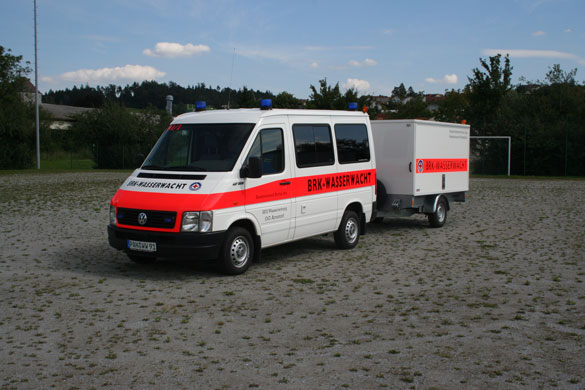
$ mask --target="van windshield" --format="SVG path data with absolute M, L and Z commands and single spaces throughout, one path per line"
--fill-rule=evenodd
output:
M 158 170 L 166 170 L 224 172 L 232 170 L 239 155 L 254 126 L 250 123 L 230 123 L 228 124 L 193 124 L 171 125 L 161 137 L 144 163 L 141 169 Z

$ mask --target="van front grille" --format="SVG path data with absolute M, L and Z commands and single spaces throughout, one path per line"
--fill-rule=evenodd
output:
M 172 229 L 175 225 L 177 212 L 146 210 L 138 209 L 118 208 L 116 215 L 119 224 L 144 227 L 165 228 Z

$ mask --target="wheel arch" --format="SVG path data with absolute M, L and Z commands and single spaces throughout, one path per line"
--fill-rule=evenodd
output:
M 349 210 L 354 211 L 358 216 L 360 223 L 360 235 L 364 235 L 366 231 L 366 220 L 362 203 L 358 200 L 354 200 L 349 202 L 345 207 L 343 212 L 341 215 L 340 220 L 338 226 L 342 224 L 343 216 Z
M 232 222 L 229 228 L 236 227 L 240 227 L 245 229 L 249 232 L 252 237 L 254 244 L 254 253 L 253 260 L 257 262 L 260 258 L 261 242 L 261 238 L 259 229 L 253 220 L 244 218 Z
M 426 196 L 424 201 L 423 208 L 422 212 L 426 214 L 431 214 L 435 212 L 437 208 L 437 205 L 440 199 L 443 199 L 445 202 L 447 210 L 448 211 L 450 210 L 450 206 L 448 198 L 442 194 L 438 194 L 436 195 L 432 195 Z

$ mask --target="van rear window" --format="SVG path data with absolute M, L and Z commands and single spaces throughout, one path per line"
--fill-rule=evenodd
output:
M 365 124 L 334 124 L 335 133 L 339 163 L 343 164 L 361 162 L 366 162 L 370 160 L 370 153 L 367 129 Z
M 334 163 L 334 154 L 331 133 L 329 125 L 314 124 L 293 124 L 293 133 L 295 144 L 296 163 L 298 168 L 331 165 Z

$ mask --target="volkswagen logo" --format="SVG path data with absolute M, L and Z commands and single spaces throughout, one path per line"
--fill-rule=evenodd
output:
M 147 217 L 146 213 L 142 212 L 138 214 L 138 223 L 141 225 L 145 225 L 147 221 Z

